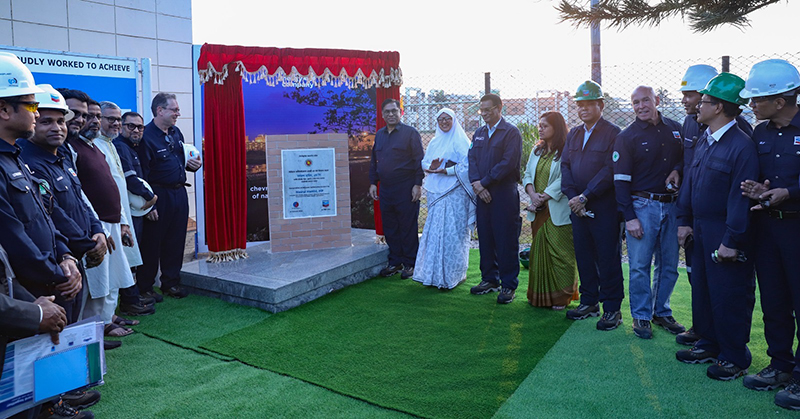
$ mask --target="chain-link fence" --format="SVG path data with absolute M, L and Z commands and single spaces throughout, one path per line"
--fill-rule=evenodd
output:
M 507 122 L 517 126 L 523 135 L 523 171 L 533 145 L 538 139 L 538 125 L 540 114 L 551 111 L 561 112 L 570 128 L 581 124 L 573 96 L 578 86 L 589 78 L 590 66 L 567 68 L 560 67 L 555 64 L 535 70 L 516 70 L 486 73 L 454 74 L 422 76 L 405 76 L 401 91 L 404 114 L 403 122 L 414 127 L 420 132 L 425 147 L 435 135 L 436 112 L 446 107 L 454 110 L 457 119 L 470 137 L 484 123 L 478 113 L 480 97 L 489 89 L 503 98 L 503 116 Z M 687 67 L 697 64 L 709 64 L 722 71 L 727 71 L 746 79 L 752 64 L 771 58 L 782 58 L 800 68 L 800 52 L 770 55 L 676 60 L 665 62 L 650 62 L 602 67 L 602 85 L 605 98 L 604 118 L 624 129 L 634 121 L 635 117 L 629 95 L 639 84 L 653 87 L 660 100 L 659 109 L 664 117 L 682 122 L 686 115 L 681 100 L 680 84 Z M 524 221 L 520 244 L 531 243 L 530 224 Z M 521 215 L 530 202 L 520 185 Z M 427 208 L 423 199 L 419 218 L 421 231 L 427 215 Z M 751 109 L 745 108 L 742 115 L 752 123 L 757 123 Z

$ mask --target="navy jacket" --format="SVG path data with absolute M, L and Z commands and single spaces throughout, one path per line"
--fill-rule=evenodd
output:
M 184 138 L 180 130 L 175 126 L 169 128 L 167 135 L 151 121 L 145 128 L 142 139 L 138 147 L 136 148 L 141 166 L 143 178 L 152 185 L 177 185 L 186 183 L 186 176 L 183 145 Z
M 520 171 L 522 147 L 522 141 L 520 132 L 516 127 L 501 119 L 490 139 L 487 125 L 482 126 L 474 133 L 471 147 L 468 153 L 469 167 L 469 178 L 470 182 L 480 181 L 482 186 L 490 190 L 493 186 L 503 184 L 520 182 Z
M 633 208 L 631 193 L 635 191 L 642 191 L 663 194 L 667 193 L 666 186 L 666 179 L 673 170 L 683 173 L 683 138 L 681 132 L 682 127 L 675 121 L 664 117 L 659 113 L 660 121 L 656 126 L 637 118 L 634 122 L 619 134 L 615 143 L 613 159 L 614 163 L 614 180 L 616 196 L 619 209 L 627 222 L 637 218 Z
M 424 172 L 421 166 L 421 162 L 424 155 L 420 134 L 416 129 L 400 122 L 390 134 L 385 126 L 376 133 L 374 144 L 372 149 L 369 176 L 371 185 L 377 185 L 379 181 L 382 188 L 397 184 L 403 183 L 413 180 L 415 185 L 421 185 L 424 177 Z
M 716 142 L 709 146 L 704 138 L 697 146 L 696 157 L 689 169 L 679 193 L 678 204 L 678 223 L 682 226 L 692 226 L 694 221 L 711 220 L 724 221 L 727 227 L 722 242 L 728 248 L 743 249 L 747 241 L 746 233 L 749 225 L 751 201 L 741 194 L 740 183 L 757 175 L 758 167 L 756 148 L 749 136 L 734 125 Z
M 697 114 L 687 115 L 683 122 L 682 131 L 684 139 L 684 171 L 691 165 L 694 155 L 694 150 L 698 141 L 703 135 L 708 127 L 704 124 L 700 124 L 697 120 Z M 751 138 L 753 133 L 753 128 L 748 121 L 740 115 L 736 117 L 738 127 Z
M 583 124 L 570 130 L 567 137 L 561 160 L 562 180 L 562 192 L 570 199 L 583 193 L 590 202 L 613 192 L 613 168 L 612 155 L 615 141 L 621 129 L 601 117 L 595 125 L 585 148 L 583 144 L 585 129 Z
M 145 179 L 136 149 L 130 139 L 119 135 L 112 141 L 118 153 L 126 181 L 127 190 L 134 194 L 142 197 L 149 201 L 153 198 L 154 194 L 146 188 L 139 178 Z
M 768 179 L 770 180 L 770 188 L 786 188 L 789 192 L 790 197 L 776 208 L 781 210 L 800 211 L 800 186 L 797 181 L 800 176 L 800 112 L 798 112 L 787 126 L 779 129 L 770 121 L 759 124 L 754 130 L 753 139 L 757 143 L 758 159 L 760 170 L 758 181 L 763 182 Z
M 57 231 L 43 205 L 39 184 L 31 175 L 30 170 L 20 158 L 20 148 L 0 139 L 0 246 L 6 249 L 13 268 L 19 280 L 26 289 L 36 295 L 52 295 L 54 285 L 68 281 L 57 264 L 65 254 L 70 253 L 66 238 Z
M 81 185 L 69 154 L 69 150 L 65 148 L 59 148 L 55 156 L 42 148 L 26 140 L 18 140 L 17 144 L 22 148 L 21 156 L 28 165 L 36 178 L 48 182 L 43 197 L 46 209 L 50 215 L 56 228 L 67 238 L 69 247 L 72 254 L 79 259 L 96 244 L 91 238 L 94 234 L 103 233 L 103 227 L 82 198 L 81 191 Z

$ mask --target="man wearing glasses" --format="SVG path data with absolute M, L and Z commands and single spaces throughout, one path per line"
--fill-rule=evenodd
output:
M 401 271 L 401 279 L 412 278 L 419 245 L 418 226 L 419 202 L 421 195 L 421 186 L 424 175 L 421 164 L 424 155 L 420 134 L 412 127 L 402 124 L 399 103 L 396 99 L 387 99 L 381 104 L 382 114 L 386 126 L 377 131 L 371 155 L 369 192 L 371 199 L 379 201 L 384 233 L 389 250 L 388 265 L 379 273 L 386 278 Z M 378 182 L 380 182 L 380 196 L 378 196 Z
M 475 193 L 479 198 L 476 209 L 477 229 L 479 240 L 481 282 L 470 290 L 471 294 L 478 295 L 500 291 L 496 303 L 507 304 L 513 301 L 518 283 L 518 278 L 520 267 L 518 257 L 521 222 L 519 193 L 517 187 L 520 177 L 522 143 L 520 131 L 502 118 L 502 100 L 497 94 L 487 94 L 480 99 L 480 114 L 486 124 L 478 129 L 473 136 L 472 145 L 468 153 L 469 165 L 469 178 Z
M 753 219 L 756 247 L 754 256 L 764 318 L 764 332 L 771 361 L 768 367 L 754 375 L 745 377 L 744 386 L 756 390 L 769 390 L 785 385 L 785 389 L 776 394 L 775 403 L 782 407 L 796 410 L 800 409 L 800 350 L 793 350 L 796 333 L 800 330 L 796 324 L 800 307 L 800 265 L 797 260 L 800 250 L 800 187 L 797 180 L 800 175 L 800 114 L 797 103 L 800 74 L 792 64 L 783 60 L 773 59 L 757 63 L 752 68 L 741 96 L 748 99 L 757 119 L 766 121 L 756 127 L 753 134 L 757 149 L 760 172 L 757 179 L 750 179 L 742 183 L 741 188 L 745 196 L 759 201 Z
M 181 112 L 175 95 L 161 92 L 154 97 L 151 106 L 154 118 L 144 129 L 143 137 L 137 149 L 143 177 L 151 186 L 159 198 L 151 211 L 146 215 L 141 242 L 143 265 L 137 269 L 137 281 L 141 294 L 161 302 L 164 298 L 153 291 L 157 271 L 161 270 L 161 289 L 163 294 L 176 298 L 182 298 L 188 295 L 187 290 L 180 285 L 180 272 L 182 265 L 188 221 L 189 208 L 186 178 L 186 170 L 195 172 L 203 165 L 199 156 L 185 161 L 183 146 L 185 138 L 176 124 Z

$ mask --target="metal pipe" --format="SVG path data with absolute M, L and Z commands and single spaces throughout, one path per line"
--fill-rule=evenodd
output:
M 591 79 L 602 86 L 601 52 L 601 46 L 599 22 L 596 22 L 591 25 Z M 599 0 L 591 0 L 591 8 L 595 9 Z

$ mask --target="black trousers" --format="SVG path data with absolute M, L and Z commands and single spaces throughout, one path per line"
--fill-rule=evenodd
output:
M 418 226 L 418 220 L 420 205 L 419 201 L 411 203 L 411 192 L 415 183 L 414 178 L 408 181 L 389 185 L 381 183 L 379 201 L 384 234 L 389 249 L 388 264 L 395 265 L 414 266 L 419 245 Z
M 521 227 L 520 206 L 520 201 L 516 183 L 512 181 L 490 186 L 489 191 L 492 200 L 488 204 L 478 199 L 476 209 L 476 216 L 479 245 L 481 278 L 485 281 L 501 284 L 505 288 L 516 289 L 518 285 L 518 278 L 520 270 L 519 257 L 519 236 Z
M 185 242 L 187 232 L 189 208 L 187 190 L 183 187 L 175 189 L 152 185 L 154 193 L 159 196 L 157 205 L 158 221 L 151 221 L 145 218 L 140 250 L 144 264 L 137 269 L 137 284 L 141 293 L 152 291 L 155 281 L 159 267 L 161 271 L 161 286 L 163 290 L 180 284 L 180 272 L 183 261 Z

